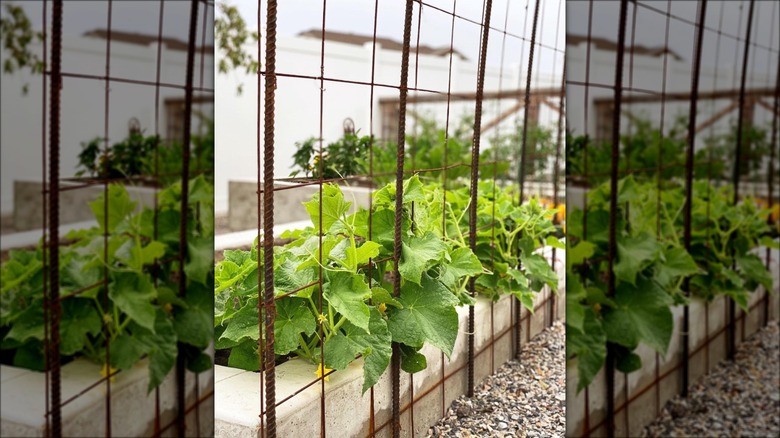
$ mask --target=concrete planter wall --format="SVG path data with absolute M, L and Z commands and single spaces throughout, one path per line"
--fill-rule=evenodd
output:
M 257 228 L 257 181 L 229 181 L 228 196 L 229 202 L 228 217 L 228 225 L 231 230 L 236 231 Z M 311 200 L 312 196 L 319 191 L 319 185 L 310 185 L 276 192 L 274 202 L 274 223 L 278 224 L 282 223 L 309 220 L 309 216 L 302 203 Z M 341 185 L 341 189 L 347 201 L 352 201 L 354 205 L 368 209 L 371 195 L 371 190 L 365 187 L 360 187 Z M 529 182 L 527 186 L 527 193 L 531 195 L 540 194 L 548 197 L 552 196 L 552 183 Z M 276 182 L 275 188 L 292 187 L 298 184 L 286 182 Z M 562 187 L 559 191 L 559 196 L 562 200 L 564 193 Z
M 643 368 L 627 375 L 616 371 L 615 376 L 615 436 L 639 436 L 644 427 L 656 418 L 659 413 L 657 406 L 663 407 L 666 402 L 682 391 L 682 341 L 681 334 L 683 306 L 672 308 L 674 319 L 674 329 L 666 357 L 659 355 L 656 363 L 656 352 L 642 343 L 636 352 L 642 359 Z M 689 307 L 690 321 L 690 385 L 716 367 L 719 361 L 727 357 L 727 314 L 728 300 L 721 296 L 709 304 L 693 299 Z M 594 437 L 607 436 L 607 427 L 603 423 L 606 417 L 606 387 L 605 372 L 603 368 L 588 388 L 588 407 L 585 402 L 585 390 L 576 395 L 576 384 L 578 377 L 576 361 L 570 361 L 567 365 L 567 437 L 586 436 L 586 427 L 594 431 L 589 435 Z M 737 344 L 763 326 L 765 292 L 761 289 L 751 296 L 749 303 L 751 311 L 745 315 L 737 306 L 736 339 Z M 774 265 L 773 274 L 775 292 L 769 296 L 769 320 L 777 319 L 780 315 L 780 273 L 777 269 L 780 252 L 773 250 L 771 256 Z M 762 247 L 757 253 L 764 259 L 766 250 Z M 626 397 L 630 400 L 626 409 Z
M 18 231 L 22 231 L 41 228 L 42 224 L 44 203 L 41 198 L 42 188 L 42 183 L 38 181 L 14 181 L 14 203 L 13 212 L 14 228 Z M 70 190 L 60 191 L 60 224 L 66 224 L 87 221 L 95 218 L 87 202 L 95 201 L 104 191 L 102 184 Z M 150 207 L 154 206 L 155 188 L 126 185 L 130 198 L 138 203 L 138 212 L 143 206 Z M 61 187 L 78 186 L 77 182 L 61 181 Z
M 35 437 L 45 436 L 46 384 L 44 373 L 4 365 L 0 365 L 0 378 L 2 382 L 2 407 L 0 411 L 0 436 Z M 111 384 L 111 426 L 113 436 L 152 436 L 154 431 L 155 411 L 155 392 L 147 394 L 148 377 L 147 362 L 145 358 L 131 369 L 117 374 Z M 62 424 L 63 436 L 81 437 L 92 436 L 104 436 L 106 429 L 106 386 L 103 382 L 62 407 Z M 211 436 L 213 431 L 213 397 L 206 396 L 213 387 L 213 374 L 208 371 L 197 375 L 187 372 L 185 393 L 187 406 L 193 406 L 196 402 L 195 380 L 198 380 L 200 398 L 205 400 L 186 414 L 186 426 L 187 436 Z M 83 359 L 78 359 L 63 366 L 61 371 L 62 381 L 61 389 L 63 402 L 79 393 L 100 379 L 101 366 Z M 160 426 L 164 427 L 176 419 L 176 393 L 175 372 L 172 372 L 160 386 Z M 175 437 L 177 433 L 175 425 L 161 434 L 165 437 Z
M 228 225 L 231 230 L 236 231 L 257 228 L 257 181 L 229 181 L 229 194 Z M 288 190 L 276 191 L 274 201 L 274 223 L 278 224 L 290 222 L 309 220 L 309 216 L 302 203 L 310 201 L 315 193 L 319 193 L 319 186 L 315 185 L 295 187 L 297 183 L 281 182 L 274 183 L 275 188 L 296 187 Z M 368 208 L 371 192 L 369 188 L 341 185 L 341 189 L 347 201 L 353 202 L 353 208 L 357 206 Z
M 458 310 L 460 322 L 460 332 L 451 358 L 447 359 L 436 349 L 427 345 L 421 350 L 427 359 L 427 369 L 411 376 L 402 372 L 400 393 L 402 409 L 409 404 L 414 393 L 414 404 L 401 414 L 402 436 L 423 436 L 431 425 L 438 421 L 454 399 L 467 391 L 467 306 Z M 217 437 L 241 437 L 260 436 L 260 413 L 264 407 L 260 391 L 262 374 L 217 365 L 215 372 L 215 425 Z M 358 359 L 345 370 L 332 373 L 325 385 L 325 431 L 329 436 L 350 437 L 367 436 L 371 426 L 371 396 L 369 391 L 361 395 L 363 379 L 362 362 Z M 478 353 L 475 359 L 475 379 L 477 383 L 512 357 L 512 322 L 511 312 L 513 297 L 506 296 L 492 305 L 488 299 L 479 298 L 475 308 L 475 348 Z M 320 400 L 322 383 L 317 382 L 276 407 L 278 436 L 299 436 L 303 430 L 308 436 L 317 436 L 321 431 Z M 282 401 L 316 380 L 315 366 L 303 360 L 294 359 L 276 367 L 276 401 Z M 555 300 L 556 307 L 551 315 L 547 303 L 552 293 L 544 290 L 537 298 L 537 310 L 533 315 L 523 309 L 521 325 L 524 343 L 543 330 L 549 318 L 563 317 L 565 313 L 563 291 Z M 391 431 L 388 423 L 391 417 L 391 392 L 389 368 L 374 388 L 374 426 L 378 436 L 390 436 Z M 559 276 L 560 290 L 565 291 L 563 251 L 556 252 L 556 270 Z M 550 257 L 552 253 L 547 247 L 545 253 Z M 438 384 L 444 375 L 444 384 Z M 410 409 L 414 410 L 413 423 Z

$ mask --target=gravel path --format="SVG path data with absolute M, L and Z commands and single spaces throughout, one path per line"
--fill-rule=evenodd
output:
M 650 437 L 703 436 L 780 437 L 780 333 L 776 321 L 753 335 L 743 344 L 739 346 L 734 362 L 723 361 L 708 375 L 692 386 L 688 400 L 676 397 L 668 402 L 658 418 L 644 429 L 643 436 Z
M 550 328 L 546 329 L 523 347 L 520 361 L 509 361 L 475 388 L 475 396 L 472 400 L 462 396 L 454 401 L 448 411 L 446 417 L 442 419 L 428 431 L 428 437 L 456 437 L 460 438 L 475 437 L 563 437 L 565 432 L 565 325 L 559 321 Z

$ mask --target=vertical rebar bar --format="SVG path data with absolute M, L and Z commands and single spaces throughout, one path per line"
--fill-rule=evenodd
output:
M 693 56 L 694 65 L 691 80 L 691 86 L 685 169 L 685 191 L 683 212 L 684 230 L 684 245 L 686 252 L 690 253 L 691 239 L 691 214 L 693 198 L 692 188 L 693 180 L 694 153 L 699 82 L 700 69 L 704 30 L 706 22 L 706 10 L 707 0 L 700 0 L 699 5 L 698 30 L 696 37 Z M 682 344 L 683 349 L 682 396 L 687 398 L 688 394 L 689 379 L 690 319 L 689 305 L 685 304 L 683 311 Z M 690 276 L 683 280 L 682 291 L 686 297 L 690 296 Z
M 608 297 L 615 297 L 615 275 L 613 267 L 617 254 L 617 217 L 618 199 L 617 195 L 618 183 L 620 124 L 622 97 L 623 62 L 625 46 L 626 20 L 628 0 L 622 0 L 620 6 L 619 25 L 617 41 L 615 78 L 614 85 L 614 99 L 611 154 L 609 222 L 608 239 Z M 609 438 L 613 438 L 615 433 L 614 414 L 614 405 L 615 347 L 608 341 L 607 346 L 606 368 L 607 398 L 607 433 Z
M 743 130 L 745 107 L 745 92 L 750 45 L 750 38 L 755 0 L 751 0 L 747 20 L 747 29 L 745 35 L 745 41 L 743 57 L 742 74 L 740 83 L 739 102 L 739 115 L 737 123 L 735 161 L 733 176 L 733 190 L 734 188 L 733 201 L 734 205 L 738 204 L 739 196 L 739 183 L 742 160 Z M 728 358 L 733 361 L 736 348 L 736 332 L 735 323 L 736 309 L 734 299 L 729 299 L 729 320 L 728 343 Z
M 188 251 L 187 239 L 188 240 L 187 222 L 189 203 L 189 174 L 193 84 L 195 53 L 195 47 L 199 9 L 198 0 L 191 0 L 185 86 L 185 104 L 183 126 L 181 198 L 180 210 L 181 216 L 179 231 L 179 256 L 180 271 L 178 281 L 178 293 L 179 297 L 185 297 L 187 292 L 185 265 Z M 180 438 L 184 438 L 186 431 L 185 419 L 186 415 L 186 400 L 185 395 L 186 365 L 184 356 L 181 351 L 181 344 L 176 362 L 177 426 L 177 433 Z
M 48 299 L 50 340 L 46 346 L 48 363 L 51 367 L 50 371 L 51 435 L 55 438 L 62 437 L 61 398 L 61 376 L 59 347 L 60 339 L 59 324 L 61 316 L 61 308 L 59 292 L 60 281 L 59 274 L 59 193 L 60 135 L 60 100 L 62 85 L 61 64 L 62 42 L 62 0 L 54 0 L 52 18 L 51 78 L 49 113 L 49 170 L 48 217 L 49 235 L 49 288 Z
M 470 194 L 471 198 L 469 212 L 469 245 L 472 251 L 476 253 L 476 242 L 477 232 L 476 228 L 479 168 L 479 154 L 481 134 L 481 122 L 486 60 L 490 27 L 490 21 L 492 6 L 492 0 L 486 0 L 484 7 L 484 19 L 477 84 L 474 125 L 473 138 L 472 142 Z M 467 397 L 474 397 L 474 347 L 475 313 L 474 305 L 470 305 L 468 317 L 468 361 L 467 384 Z M 471 276 L 468 282 L 468 290 L 472 297 L 476 297 L 475 283 L 476 277 Z
M 273 187 L 274 169 L 274 144 L 275 122 L 274 118 L 276 79 L 276 50 L 277 0 L 268 0 L 267 7 L 265 69 L 265 94 L 264 123 L 263 166 L 263 246 L 264 302 L 263 306 L 264 314 L 264 328 L 265 340 L 263 353 L 264 357 L 265 389 L 265 424 L 267 436 L 271 438 L 276 438 L 275 366 L 274 343 L 274 323 L 275 317 L 273 257 L 274 195 Z
M 526 83 L 524 101 L 524 117 L 520 159 L 518 166 L 518 174 L 519 194 L 518 205 L 523 204 L 524 193 L 528 127 L 530 100 L 530 94 L 531 80 L 533 68 L 534 48 L 536 41 L 536 35 L 539 13 L 539 5 L 541 0 L 535 1 L 534 15 L 530 42 L 528 66 L 526 77 Z M 515 301 L 515 306 L 516 310 L 515 315 L 516 320 L 515 335 L 515 357 L 519 359 L 521 352 L 521 325 L 522 307 L 519 301 Z

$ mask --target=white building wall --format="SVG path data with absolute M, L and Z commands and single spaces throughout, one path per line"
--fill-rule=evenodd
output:
M 216 76 L 215 186 L 215 214 L 224 214 L 228 207 L 228 181 L 258 181 L 258 153 L 257 126 L 264 123 L 256 118 L 258 109 L 263 113 L 263 98 L 258 99 L 258 78 L 238 71 L 225 75 Z M 275 95 L 275 145 L 274 178 L 289 177 L 296 142 L 320 135 L 320 80 L 278 77 Z M 342 125 L 345 118 L 352 118 L 361 134 L 370 134 L 371 86 L 325 81 L 322 99 L 322 136 L 325 142 L 335 141 L 343 135 Z M 372 67 L 372 43 L 362 46 L 325 41 L 324 77 L 370 84 Z M 320 77 L 321 53 L 321 40 L 314 38 L 281 36 L 277 38 L 276 73 Z M 399 94 L 401 51 L 385 50 L 377 46 L 374 72 L 373 135 L 381 136 L 381 115 L 378 102 L 382 98 L 397 98 Z M 414 87 L 417 73 L 417 88 L 447 93 L 449 66 L 449 56 L 419 55 L 419 68 L 412 52 L 409 69 L 409 87 Z M 462 60 L 456 56 L 452 63 L 452 92 L 475 92 L 477 80 L 477 60 Z M 504 66 L 501 89 L 517 89 L 519 71 L 518 64 Z M 485 91 L 497 91 L 499 87 L 500 65 L 486 67 Z M 472 101 L 461 105 L 453 103 L 450 118 L 453 128 L 465 110 L 473 114 L 474 105 Z M 435 118 L 444 122 L 447 102 L 437 105 L 420 105 L 419 110 L 433 108 Z M 541 75 L 538 86 L 560 86 L 560 79 Z M 496 112 L 496 105 L 486 103 L 483 118 L 485 124 Z M 239 96 L 235 90 L 243 82 L 243 94 Z M 514 117 L 510 117 L 502 126 L 514 124 Z M 501 102 L 501 112 L 512 104 Z M 260 76 L 260 86 L 264 87 L 264 78 Z M 257 53 L 257 48 L 253 47 L 248 51 Z M 264 62 L 264 54 L 259 59 Z
M 610 88 L 615 82 L 615 51 L 600 50 L 592 45 L 590 57 L 590 76 L 588 80 L 590 84 L 602 84 L 608 87 L 590 86 L 588 92 L 588 106 L 584 105 L 585 87 L 580 85 L 568 86 L 566 91 L 567 101 L 567 118 L 570 130 L 576 135 L 585 134 L 585 111 L 588 111 L 588 124 L 587 133 L 592 136 L 596 133 L 596 109 L 593 100 L 614 97 L 614 91 Z M 655 57 L 634 55 L 632 71 L 630 57 L 627 53 L 624 58 L 623 86 L 649 90 L 659 93 L 663 90 L 664 70 L 664 56 Z M 702 66 L 699 82 L 699 93 L 706 93 L 714 90 L 716 86 L 718 90 L 740 89 L 741 69 L 737 69 L 736 76 L 734 66 L 726 63 L 716 68 Z M 666 92 L 690 92 L 691 86 L 692 62 L 687 59 L 691 55 L 685 54 L 685 59 L 679 61 L 669 54 L 667 61 L 666 74 Z M 567 69 L 567 81 L 585 83 L 586 76 L 587 44 L 583 42 L 575 46 L 568 45 L 566 49 Z M 659 99 L 658 103 L 625 105 L 623 109 L 629 109 L 637 115 L 647 116 L 657 127 L 660 120 L 661 103 Z M 707 100 L 699 100 L 697 121 L 701 122 L 729 105 L 729 100 L 722 99 L 717 101 Z M 666 128 L 678 115 L 688 116 L 689 101 L 666 102 L 665 117 Z M 746 88 L 774 87 L 775 77 L 758 72 L 750 72 Z M 765 115 L 762 107 L 756 107 L 756 120 L 762 120 Z M 729 126 L 721 120 L 716 128 L 724 128 Z M 632 94 L 640 96 L 644 93 L 624 91 L 624 95 Z M 722 120 L 736 117 L 736 110 Z
M 31 76 L 27 71 L 18 71 L 11 75 L 2 73 L 2 102 L 0 113 L 0 150 L 2 177 L 1 201 L 3 215 L 13 211 L 13 180 L 42 181 L 42 115 L 49 119 L 49 101 L 43 102 L 42 75 Z M 74 176 L 82 143 L 104 135 L 106 82 L 100 80 L 65 77 L 61 94 L 60 165 L 61 178 Z M 129 120 L 135 116 L 148 136 L 155 133 L 155 86 L 110 82 L 109 88 L 108 135 L 111 144 L 127 137 Z M 156 81 L 157 59 L 157 44 L 148 46 L 111 42 L 110 77 L 149 81 Z M 106 76 L 106 41 L 98 38 L 63 36 L 62 72 Z M 185 85 L 186 51 L 168 50 L 164 45 L 161 54 L 161 83 Z M 166 131 L 165 98 L 184 98 L 184 89 L 161 87 L 159 93 L 159 132 L 163 137 Z M 201 55 L 196 56 L 194 83 L 210 89 L 213 82 L 212 53 L 204 57 L 204 77 L 200 75 Z M 42 57 L 42 44 L 32 44 L 30 48 Z M 22 85 L 29 83 L 29 94 L 22 95 Z M 0 63 L 6 59 L 6 53 L 0 50 Z M 45 141 L 49 139 L 47 126 L 45 132 Z

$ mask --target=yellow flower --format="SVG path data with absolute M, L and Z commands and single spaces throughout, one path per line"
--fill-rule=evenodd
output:
M 110 367 L 108 364 L 104 363 L 102 368 L 100 372 L 101 376 L 105 378 L 106 377 L 110 374 L 111 374 L 111 379 L 110 377 L 111 382 L 115 382 L 115 375 L 114 373 L 119 370 L 116 368 Z
M 381 313 L 385 313 L 387 308 L 385 303 L 380 303 L 378 307 L 378 309 Z
M 326 382 L 329 381 L 329 375 L 327 375 L 326 374 L 333 370 L 326 367 L 324 367 L 324 372 L 323 369 L 323 365 L 324 364 L 320 363 L 315 373 L 318 378 L 323 377 L 321 376 L 326 375 L 324 379 Z

